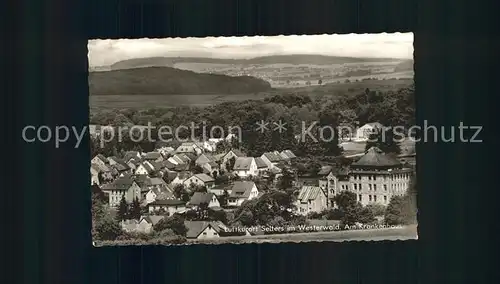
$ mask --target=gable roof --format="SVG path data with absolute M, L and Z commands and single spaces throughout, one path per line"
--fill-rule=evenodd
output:
M 261 157 L 257 157 L 256 159 L 255 157 L 255 161 L 257 166 L 257 168 L 261 169 L 259 168 L 267 168 L 267 165 Z
M 174 177 L 182 181 L 183 180 L 184 180 L 188 179 L 191 175 L 191 173 L 186 171 L 182 171 L 184 172 L 178 172 L 176 177 Z
M 262 155 L 265 156 L 269 161 L 273 163 L 278 162 L 283 160 L 283 158 L 279 155 L 275 154 L 277 153 L 271 152 L 267 152 Z
M 195 192 L 191 198 L 189 202 L 190 205 L 196 205 L 198 206 L 203 203 L 209 204 L 211 202 L 214 195 L 213 193 L 199 192 Z
M 351 164 L 351 167 L 396 167 L 401 166 L 401 162 L 397 159 L 385 153 L 377 147 L 371 147 L 359 160 Z
M 133 158 L 137 158 L 139 157 L 139 153 L 136 151 L 127 151 L 124 155 L 124 160 L 127 161 Z
M 235 181 L 231 189 L 231 192 L 230 197 L 235 198 L 248 198 L 252 189 L 255 185 L 255 183 L 251 181 Z
M 151 166 L 149 163 L 143 162 L 145 163 L 141 163 L 141 164 L 146 170 L 148 174 L 153 172 L 155 169 L 152 167 Z
M 296 158 L 296 155 L 290 150 L 283 150 L 280 154 L 284 157 L 286 157 L 290 159 Z
M 193 175 L 195 177 L 199 179 L 204 182 L 212 182 L 215 180 L 212 177 L 206 174 L 202 173 Z
M 98 154 L 93 158 L 97 158 L 105 163 L 108 163 L 108 159 L 103 155 L 102 154 Z
M 116 161 L 116 163 L 111 166 L 115 168 L 119 171 L 126 171 L 130 169 L 130 166 L 125 163 L 122 161 Z
M 221 229 L 217 223 L 216 222 L 200 221 L 185 221 L 184 223 L 186 227 L 188 230 L 186 234 L 187 239 L 188 238 L 197 238 L 207 227 L 211 227 L 212 228 L 218 233 L 219 233 Z
M 162 167 L 169 169 L 171 169 L 175 168 L 176 165 L 173 163 L 167 160 L 165 160 L 161 162 Z
M 141 216 L 139 223 L 140 222 L 143 220 L 144 220 L 148 223 L 154 226 L 155 225 L 161 220 L 165 217 L 164 216 L 158 215 L 150 215 L 146 216 Z
M 144 157 L 144 159 L 149 160 L 155 160 L 161 158 L 162 158 L 162 157 L 161 153 L 157 152 L 148 152 Z
M 241 151 L 237 149 L 232 149 L 226 153 L 226 155 L 230 153 L 231 152 L 237 157 L 245 157 L 246 155 Z
M 111 183 L 103 185 L 101 188 L 103 190 L 128 190 L 135 182 L 133 179 L 128 176 L 122 176 L 124 177 L 119 177 Z
M 175 199 L 159 199 L 161 200 L 156 200 L 148 205 L 153 205 L 170 206 L 176 206 L 185 205 L 185 202 L 181 200 Z
M 252 157 L 236 157 L 234 165 L 233 170 L 249 170 L 254 158 Z
M 299 200 L 302 202 L 306 202 L 310 200 L 315 200 L 320 194 L 324 194 L 324 193 L 320 187 L 314 186 L 303 186 L 300 191 L 298 196 L 298 200 Z

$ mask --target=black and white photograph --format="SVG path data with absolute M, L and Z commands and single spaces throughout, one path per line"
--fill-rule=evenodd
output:
M 92 238 L 95 246 L 135 245 L 180 245 L 205 244 L 400 240 L 417 239 L 416 141 L 420 138 L 415 124 L 415 96 L 413 58 L 413 33 L 383 33 L 379 34 L 339 34 L 276 36 L 183 38 L 105 39 L 88 40 L 90 112 L 90 191 L 92 198 Z

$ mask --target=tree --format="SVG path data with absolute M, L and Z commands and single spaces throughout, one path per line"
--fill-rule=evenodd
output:
M 226 163 L 226 170 L 229 172 L 233 171 L 235 162 L 236 160 L 236 159 L 233 155 L 233 157 L 229 159 Z
M 417 196 L 416 187 L 416 178 L 414 175 L 411 180 L 410 186 L 407 193 L 403 196 L 393 196 L 390 201 L 386 209 L 384 218 L 385 222 L 389 225 L 402 225 L 415 224 L 417 221 L 417 213 L 416 194 Z
M 218 172 L 217 171 L 213 171 L 212 174 L 212 178 L 213 176 L 214 180 L 216 180 L 218 176 Z
M 407 223 L 407 219 L 405 213 L 406 202 L 403 196 L 393 196 L 390 201 L 387 207 L 384 218 L 385 222 L 389 225 L 402 225 Z
M 119 236 L 122 234 L 122 230 L 118 221 L 113 219 L 108 216 L 106 216 L 96 224 L 96 229 L 97 235 L 99 240 L 114 240 Z
M 322 85 L 322 83 L 323 83 L 321 79 L 318 80 L 318 85 Z
M 227 206 L 227 201 L 229 197 L 229 194 L 227 190 L 225 189 L 224 188 L 223 194 L 218 198 L 219 202 L 222 207 Z
M 401 154 L 400 144 L 395 140 L 393 132 L 391 128 L 386 129 L 380 129 L 374 133 L 370 134 L 368 141 L 366 143 L 365 150 L 369 150 L 372 147 L 377 147 L 385 153 L 396 154 Z
M 129 216 L 127 216 L 131 219 L 140 219 L 142 211 L 141 208 L 140 203 L 137 197 L 135 197 L 130 207 Z
M 182 184 L 178 184 L 174 186 L 173 192 L 174 196 L 178 199 L 183 199 L 184 194 L 187 193 L 187 192 L 184 185 Z
M 284 168 L 280 177 L 279 176 L 279 181 L 277 187 L 279 188 L 277 189 L 285 190 L 291 188 L 293 184 L 294 178 L 294 176 L 291 170 L 287 168 Z
M 122 221 L 128 219 L 129 215 L 129 206 L 125 198 L 125 194 L 124 196 L 123 194 L 119 204 L 118 211 L 116 216 L 118 221 Z
M 337 205 L 342 215 L 340 219 L 341 223 L 341 227 L 346 225 L 350 226 L 354 224 L 359 221 L 358 216 L 359 211 L 361 206 L 357 200 L 355 193 L 348 191 L 343 191 L 334 197 L 334 201 Z
M 385 206 L 378 203 L 372 203 L 367 205 L 364 207 L 371 211 L 371 214 L 374 216 L 384 216 L 386 208 Z
M 184 219 L 181 215 L 177 214 L 175 214 L 169 217 L 165 217 L 162 219 L 156 224 L 153 227 L 156 232 L 160 232 L 167 229 L 171 229 L 174 233 L 181 236 L 185 236 L 187 232 L 187 229 L 184 223 Z

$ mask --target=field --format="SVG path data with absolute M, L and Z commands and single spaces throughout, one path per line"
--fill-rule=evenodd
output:
M 90 96 L 90 108 L 139 108 L 143 109 L 148 108 L 155 108 L 159 107 L 164 108 L 170 108 L 182 106 L 198 106 L 200 107 L 230 101 L 236 101 L 252 99 L 262 99 L 269 95 L 264 93 L 265 94 L 242 94 L 220 95 L 213 95 L 209 94 L 199 95 L 126 95 Z
M 390 79 L 386 80 L 368 80 L 356 82 L 342 82 L 317 86 L 312 86 L 293 88 L 278 88 L 269 92 L 250 94 L 222 94 L 184 95 L 142 95 L 138 94 L 134 95 L 125 94 L 121 95 L 90 95 L 90 105 L 91 109 L 98 108 L 143 108 L 162 107 L 169 108 L 181 106 L 205 106 L 230 101 L 238 101 L 252 99 L 263 99 L 266 97 L 282 93 L 294 93 L 305 94 L 313 96 L 318 95 L 326 95 L 335 96 L 341 93 L 345 95 L 356 94 L 363 91 L 367 88 L 379 91 L 395 90 L 399 88 L 406 87 L 412 83 L 413 79 Z

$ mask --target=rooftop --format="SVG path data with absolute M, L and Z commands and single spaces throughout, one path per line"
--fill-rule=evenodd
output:
M 360 167 L 397 167 L 401 166 L 401 162 L 396 158 L 390 155 L 385 153 L 377 147 L 371 147 L 359 160 L 351 164 L 351 167 L 355 168 Z

